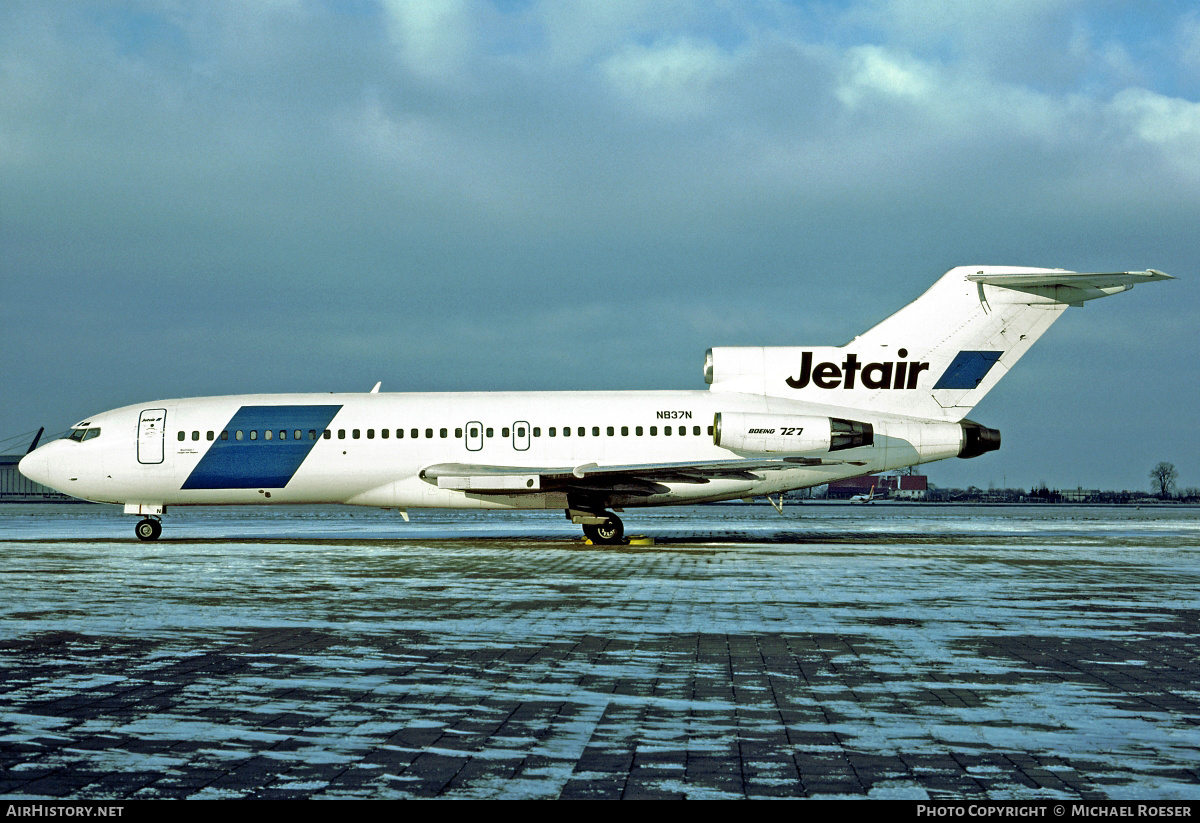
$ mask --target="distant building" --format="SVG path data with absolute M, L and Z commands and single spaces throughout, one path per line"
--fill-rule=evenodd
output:
M 0 502 L 30 503 L 35 502 L 82 502 L 77 499 L 61 493 L 28 479 L 18 471 L 18 463 L 24 455 L 0 455 Z
M 859 494 L 868 494 L 873 486 L 877 496 L 895 499 L 923 500 L 927 496 L 928 488 L 927 475 L 865 475 L 831 482 L 828 486 L 828 499 L 847 499 Z

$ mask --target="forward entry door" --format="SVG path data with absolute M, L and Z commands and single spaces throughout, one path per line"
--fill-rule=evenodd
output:
M 141 411 L 139 419 L 138 440 L 138 462 L 144 464 L 161 464 L 164 458 L 165 421 L 166 409 L 148 409 Z

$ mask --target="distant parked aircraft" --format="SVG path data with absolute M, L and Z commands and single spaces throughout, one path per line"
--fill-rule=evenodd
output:
M 849 498 L 849 503 L 860 503 L 864 504 L 872 502 L 874 496 L 875 486 L 872 485 L 868 494 L 858 494 Z

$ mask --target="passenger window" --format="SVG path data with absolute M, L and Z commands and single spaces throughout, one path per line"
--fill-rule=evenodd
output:
M 563 427 L 563 436 L 568 438 L 571 434 L 571 428 L 569 427 Z
M 252 441 L 257 440 L 257 431 L 255 430 L 250 430 L 249 435 L 249 439 Z
M 244 434 L 242 430 L 236 430 L 235 435 L 235 440 L 240 441 L 244 439 Z
M 227 441 L 229 438 L 229 434 L 228 430 L 223 430 L 220 435 L 220 439 L 223 441 Z
M 615 432 L 614 427 L 611 426 L 607 427 L 606 432 L 607 436 L 614 436 Z
M 585 427 L 578 427 L 577 430 L 577 435 L 583 437 L 581 436 L 585 436 L 586 431 Z
M 489 427 L 485 429 L 485 434 L 487 438 L 492 438 L 494 433 L 493 428 Z
M 390 434 L 390 430 L 386 429 L 381 429 L 380 434 L 382 439 L 388 439 Z
M 361 435 L 361 431 L 357 428 L 352 430 L 352 439 L 360 439 Z
M 316 430 L 309 430 L 309 440 L 313 440 L 314 442 L 317 438 L 317 435 Z
M 533 437 L 541 437 L 541 431 L 540 427 L 533 427 L 532 432 Z
M 657 436 L 657 427 L 655 426 L 650 426 L 649 431 L 651 436 Z
M 288 440 L 288 435 L 287 430 L 279 430 L 279 440 Z
M 324 429 L 322 435 L 323 439 L 331 439 L 332 434 L 330 430 Z
M 272 430 L 266 430 L 264 433 L 264 440 L 270 440 L 273 438 L 273 434 Z
M 374 439 L 375 431 L 374 429 L 368 429 L 367 432 L 367 439 Z
M 663 427 L 663 432 L 664 436 L 670 436 L 672 433 L 672 427 L 670 426 Z
M 522 426 L 517 428 L 517 433 L 516 431 L 517 436 L 522 438 L 526 436 L 526 428 Z
M 425 437 L 430 439 L 433 438 L 433 429 L 428 427 L 425 431 Z
M 194 430 L 192 433 L 191 439 L 194 441 L 198 441 L 200 438 L 199 434 L 200 435 L 199 431 Z
M 212 431 L 207 431 L 206 434 L 206 440 L 209 441 L 213 441 L 214 439 L 214 432 Z
M 509 427 L 503 427 L 502 430 L 502 437 L 507 438 L 510 436 L 510 431 Z
M 712 426 L 708 426 L 707 429 L 707 433 L 710 437 L 714 435 L 714 427 Z
M 641 437 L 639 436 L 643 436 L 644 431 L 642 426 L 639 426 L 635 427 L 635 435 Z
M 679 436 L 685 436 L 686 434 L 686 426 L 679 426 L 678 428 L 678 432 Z
M 455 431 L 455 435 L 454 435 L 456 439 L 460 439 L 462 436 L 462 428 L 456 428 Z
M 592 436 L 599 436 L 600 434 L 600 429 L 598 426 L 594 426 L 593 428 L 592 426 Z
M 621 429 L 621 435 L 624 436 L 628 436 L 629 434 L 629 430 L 628 426 L 622 426 Z
M 448 438 L 448 430 L 445 428 L 441 428 L 439 431 L 440 438 Z
M 697 436 L 701 435 L 701 430 L 700 426 L 694 426 L 693 429 L 693 436 Z
M 337 435 L 338 439 L 345 439 L 346 435 L 346 431 L 343 429 L 339 429 Z
M 77 438 L 73 433 L 72 438 L 81 441 L 85 430 L 77 430 L 78 434 Z M 186 439 L 186 433 L 179 430 L 177 439 L 181 442 Z
M 557 432 L 556 431 L 556 427 L 549 427 L 548 432 L 548 436 L 551 437 L 556 437 Z
M 404 431 L 401 427 L 396 430 L 396 438 L 399 439 L 403 439 L 404 437 Z

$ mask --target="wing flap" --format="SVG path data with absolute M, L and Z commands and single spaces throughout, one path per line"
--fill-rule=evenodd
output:
M 517 492 L 532 492 L 541 490 L 540 476 L 536 474 L 472 474 L 458 475 L 444 474 L 436 477 L 437 487 L 442 488 L 475 491 L 489 491 L 510 493 Z
M 854 464 L 862 461 L 845 461 L 797 456 L 785 456 L 766 459 L 734 459 L 700 462 L 611 465 L 603 466 L 593 463 L 576 466 L 509 466 L 478 464 L 442 463 L 427 466 L 419 473 L 422 478 L 443 488 L 468 490 L 475 492 L 520 493 L 552 490 L 615 491 L 630 494 L 654 495 L 669 492 L 668 483 L 703 484 L 720 479 L 761 480 L 763 472 L 786 470 L 805 466 Z

